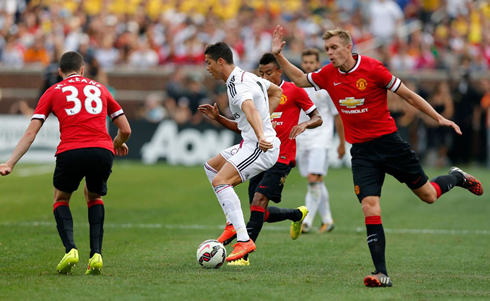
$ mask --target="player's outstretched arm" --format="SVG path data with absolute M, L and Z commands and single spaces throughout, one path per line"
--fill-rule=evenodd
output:
M 233 120 L 231 120 L 225 117 L 219 113 L 219 110 L 216 103 L 215 102 L 213 106 L 209 104 L 203 104 L 198 107 L 198 110 L 203 114 L 212 120 L 216 121 L 226 128 L 231 130 L 240 134 L 241 132 L 238 128 L 238 124 Z
M 294 139 L 299 135 L 305 131 L 307 129 L 312 129 L 322 125 L 323 121 L 317 109 L 316 109 L 311 112 L 307 115 L 311 118 L 310 119 L 299 124 L 293 127 L 290 133 L 289 138 L 290 139 Z
M 312 86 L 308 80 L 306 75 L 298 68 L 292 64 L 286 59 L 282 53 L 283 48 L 286 42 L 282 40 L 283 29 L 281 25 L 277 25 L 276 29 L 274 30 L 272 42 L 272 52 L 280 65 L 288 77 L 299 87 L 310 87 Z
M 273 144 L 265 139 L 261 117 L 252 100 L 250 99 L 242 102 L 242 111 L 245 113 L 247 120 L 253 129 L 258 139 L 260 149 L 265 152 L 269 149 L 273 148 Z
M 269 100 L 269 111 L 271 115 L 277 108 L 280 103 L 283 91 L 280 87 L 272 83 L 271 82 L 270 86 L 267 91 Z
M 114 138 L 114 142 L 113 142 L 116 155 L 123 156 L 127 155 L 129 151 L 128 147 L 125 142 L 128 140 L 131 134 L 131 128 L 129 123 L 125 115 L 120 115 L 113 120 L 113 122 L 118 128 L 118 132 L 116 137 Z
M 18 143 L 9 159 L 4 164 L 0 164 L 0 174 L 3 176 L 10 174 L 17 163 L 23 156 L 27 152 L 31 145 L 34 141 L 37 135 L 43 124 L 43 121 L 36 119 L 32 119 L 28 127 L 23 136 Z
M 341 115 L 335 115 L 334 118 L 334 122 L 337 133 L 339 136 L 340 143 L 338 149 L 337 148 L 338 155 L 338 159 L 342 159 L 345 154 L 345 141 L 344 128 L 342 120 L 340 116 Z
M 462 135 L 462 133 L 458 125 L 452 121 L 445 118 L 434 110 L 434 108 L 424 99 L 419 95 L 411 90 L 402 83 L 401 83 L 400 87 L 395 93 L 401 97 L 408 102 L 408 103 L 433 119 L 441 126 L 445 126 L 452 127 L 457 134 Z

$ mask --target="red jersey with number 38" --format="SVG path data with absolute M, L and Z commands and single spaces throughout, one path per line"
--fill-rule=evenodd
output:
M 59 122 L 61 137 L 61 141 L 57 149 L 56 155 L 63 152 L 74 149 L 87 148 L 95 147 L 108 149 L 114 153 L 114 149 L 112 140 L 108 133 L 106 122 L 108 115 L 112 120 L 124 113 L 120 106 L 114 99 L 106 87 L 95 81 L 78 75 L 74 75 L 68 77 L 61 82 L 50 87 L 41 97 L 36 108 L 32 119 L 45 120 L 51 112 L 58 118 Z
M 389 112 L 387 104 L 387 89 L 395 93 L 401 84 L 401 80 L 391 74 L 380 62 L 375 59 L 365 56 L 355 54 L 352 56 L 356 59 L 356 63 L 351 70 L 344 72 L 330 64 L 324 67 L 318 71 L 307 75 L 308 80 L 316 90 L 324 89 L 328 91 L 343 121 L 346 141 L 350 143 L 361 143 L 369 141 L 384 135 L 392 133 L 397 130 L 395 123 Z

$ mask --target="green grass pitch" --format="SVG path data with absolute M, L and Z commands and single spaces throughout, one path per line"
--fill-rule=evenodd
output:
M 196 249 L 203 240 L 219 237 L 224 223 L 224 217 L 202 167 L 174 167 L 166 165 L 145 166 L 136 163 L 116 162 L 109 184 L 109 195 L 103 199 L 106 205 L 106 223 L 103 249 L 104 261 L 103 276 L 84 276 L 89 253 L 87 212 L 82 189 L 74 193 L 71 203 L 75 226 L 75 238 L 80 254 L 80 262 L 71 275 L 58 275 L 55 269 L 64 252 L 52 215 L 52 173 L 42 166 L 19 165 L 11 176 L 0 178 L 0 300 L 449 300 L 490 300 L 490 212 L 489 191 L 479 198 L 460 188 L 456 188 L 431 206 L 419 201 L 406 186 L 387 176 L 382 194 L 382 217 L 387 239 L 387 266 L 394 284 L 392 288 L 365 288 L 362 279 L 374 269 L 367 246 L 363 215 L 353 189 L 351 172 L 347 169 L 331 169 L 326 179 L 336 229 L 328 234 L 309 233 L 294 241 L 289 238 L 289 222 L 265 224 L 257 242 L 257 251 L 251 255 L 251 267 L 225 267 L 215 270 L 202 269 L 196 262 Z M 307 182 L 294 169 L 287 181 L 281 207 L 297 207 L 304 203 Z M 249 216 L 246 184 L 237 187 L 246 221 Z M 467 171 L 480 178 L 485 188 L 490 181 L 490 170 L 474 168 Z M 431 178 L 448 170 L 425 170 Z M 321 223 L 317 217 L 315 228 Z

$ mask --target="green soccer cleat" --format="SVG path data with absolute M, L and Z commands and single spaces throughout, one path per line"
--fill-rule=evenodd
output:
M 250 264 L 249 258 L 246 259 L 242 258 L 234 261 L 228 262 L 227 266 L 249 266 Z
M 58 265 L 57 268 L 58 273 L 63 274 L 69 274 L 71 271 L 72 267 L 76 266 L 77 263 L 78 265 L 79 259 L 78 250 L 74 248 L 64 255 L 64 256 Z
M 307 215 L 308 214 L 308 210 L 307 207 L 303 206 L 301 206 L 297 208 L 302 214 L 301 220 L 294 222 L 291 223 L 290 231 L 290 235 L 293 240 L 294 240 L 298 239 L 302 232 L 302 223 L 304 219 Z
M 103 267 L 103 263 L 101 254 L 95 253 L 89 261 L 88 267 L 87 270 L 85 274 L 88 275 L 100 275 Z

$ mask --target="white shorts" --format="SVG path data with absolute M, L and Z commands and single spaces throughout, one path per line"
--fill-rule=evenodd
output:
M 297 162 L 298 166 L 301 176 L 306 177 L 310 174 L 316 174 L 324 176 L 327 174 L 329 162 L 328 159 L 328 149 L 322 148 L 317 148 L 309 150 L 297 150 Z
M 228 148 L 219 153 L 236 168 L 243 182 L 269 169 L 276 164 L 279 155 L 280 145 L 280 141 L 276 136 L 272 142 L 274 147 L 266 152 L 261 151 L 258 147 L 258 143 L 253 141 L 251 142 L 243 142 Z

